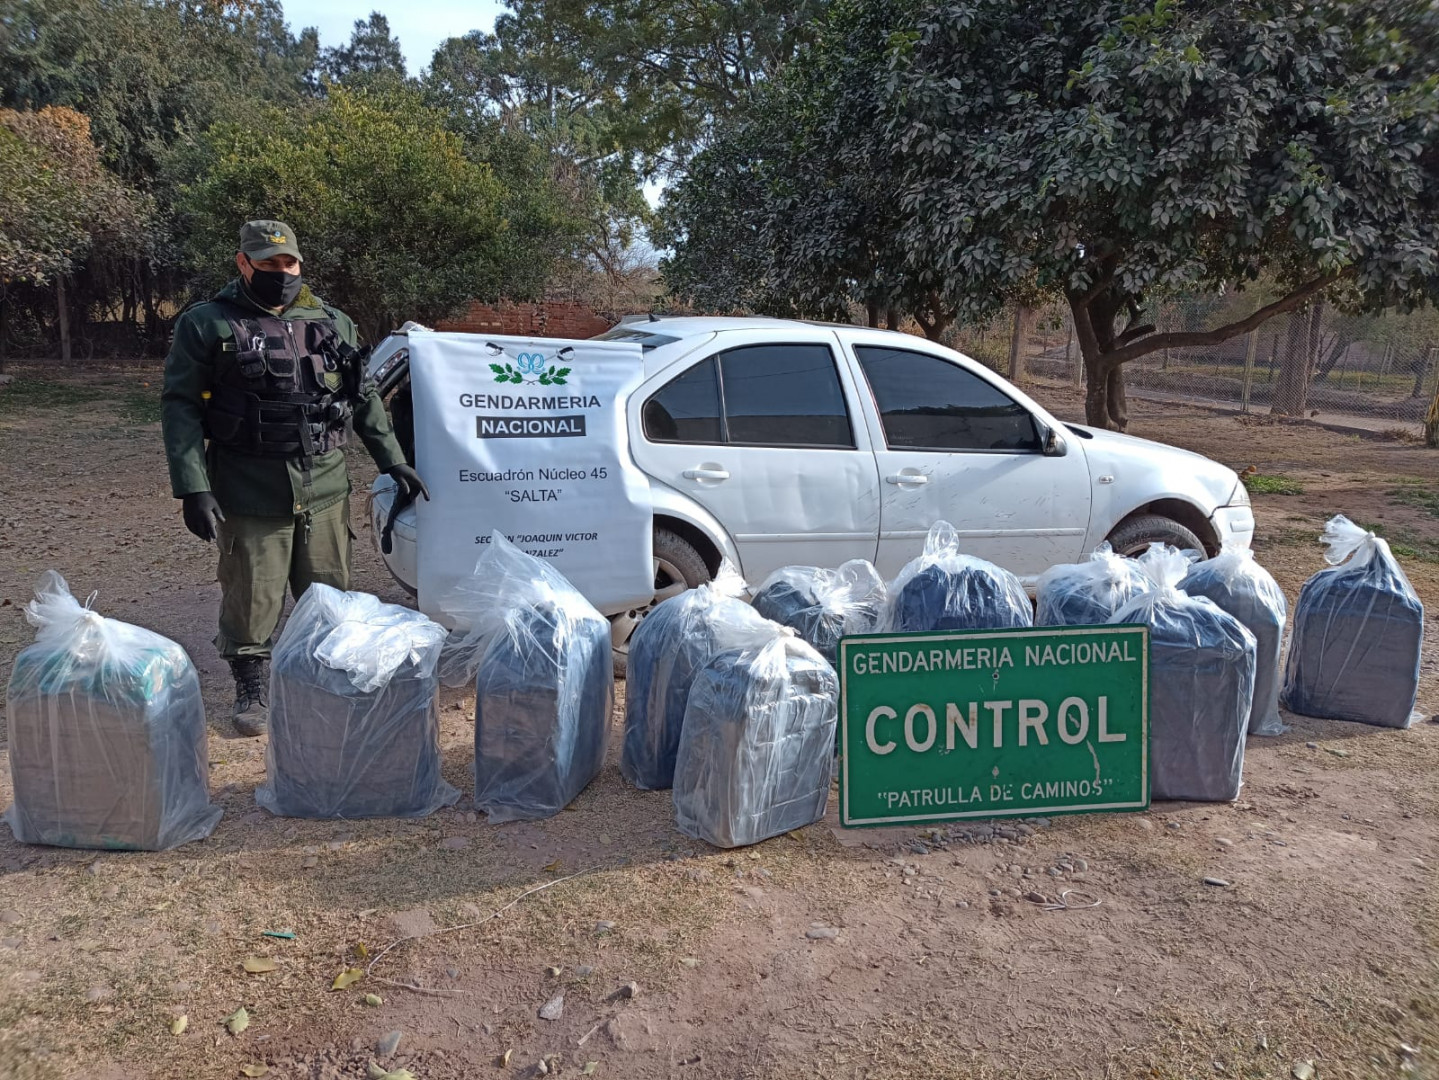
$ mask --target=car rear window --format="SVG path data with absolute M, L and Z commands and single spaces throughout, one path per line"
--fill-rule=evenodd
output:
M 642 415 L 646 438 L 653 442 L 707 443 L 716 444 L 724 441 L 715 361 L 711 357 L 691 367 L 665 385 L 646 401 Z
M 677 342 L 680 338 L 637 329 L 621 325 L 595 337 L 593 340 L 603 341 L 636 342 L 640 344 L 643 352 L 647 353 L 657 348 Z
M 699 362 L 664 385 L 647 400 L 642 411 L 645 436 L 652 442 L 706 443 L 791 448 L 853 448 L 855 444 L 848 411 L 831 348 L 815 344 L 769 344 L 737 347 Z

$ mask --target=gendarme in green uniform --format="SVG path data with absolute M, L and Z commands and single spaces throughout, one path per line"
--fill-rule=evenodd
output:
M 218 578 L 222 592 L 217 649 L 232 667 L 236 681 L 235 723 L 241 734 L 260 734 L 267 726 L 268 682 L 264 668 L 288 590 L 298 599 L 313 582 L 348 589 L 351 545 L 348 498 L 350 487 L 342 448 L 351 425 L 379 467 L 409 494 L 429 494 L 405 459 L 377 393 L 364 380 L 353 321 L 312 294 L 300 278 L 301 257 L 291 229 L 282 222 L 261 220 L 242 226 L 236 263 L 241 275 L 210 300 L 187 309 L 177 321 L 165 372 L 161 416 L 173 495 L 183 500 L 185 524 L 194 534 L 219 545 Z
M 315 457 L 307 489 L 299 459 L 250 455 L 205 442 L 206 395 L 212 394 L 215 369 L 227 344 L 233 352 L 234 338 L 223 304 L 212 301 L 190 307 L 176 322 L 172 347 L 166 362 L 163 402 L 164 439 L 174 497 L 201 491 L 212 491 L 227 515 L 287 517 L 325 510 L 346 499 L 350 486 L 342 450 L 336 449 Z M 353 427 L 382 472 L 405 461 L 381 401 L 369 387 L 354 408 Z M 278 316 L 285 321 L 332 318 L 341 339 L 354 348 L 358 343 L 354 324 L 342 311 L 324 306 L 305 285 L 296 300 Z M 216 299 L 261 316 L 270 314 L 250 300 L 237 278 L 219 291 Z M 334 390 L 340 389 L 336 372 Z

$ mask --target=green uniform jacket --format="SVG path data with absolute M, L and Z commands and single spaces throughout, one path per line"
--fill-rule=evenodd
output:
M 286 517 L 318 511 L 342 501 L 350 490 L 343 450 L 338 449 L 314 458 L 307 488 L 298 460 L 245 454 L 214 445 L 205 446 L 203 426 L 206 393 L 210 391 L 222 344 L 234 338 L 221 305 L 212 301 L 189 307 L 176 321 L 172 346 L 166 361 L 162 402 L 162 427 L 174 497 L 211 490 L 225 512 L 245 516 Z M 382 472 L 405 461 L 382 404 L 372 386 L 367 386 L 354 410 L 353 428 Z M 280 317 L 287 320 L 327 318 L 333 311 L 337 333 L 349 344 L 356 345 L 355 324 L 343 313 L 325 309 L 307 286 Z M 222 289 L 217 296 L 259 314 L 272 314 L 249 300 L 237 278 Z

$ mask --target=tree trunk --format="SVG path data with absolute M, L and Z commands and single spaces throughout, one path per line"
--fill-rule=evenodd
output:
M 1317 330 L 1322 313 L 1322 301 L 1315 301 L 1307 314 L 1300 312 L 1291 314 L 1287 333 L 1286 352 L 1275 389 L 1271 413 L 1275 415 L 1303 416 L 1307 408 L 1307 395 L 1317 339 Z
M 1069 296 L 1075 335 L 1078 340 L 1086 377 L 1085 421 L 1092 427 L 1123 431 L 1127 425 L 1127 407 L 1122 368 L 1109 362 L 1106 355 L 1115 350 L 1114 322 L 1115 306 L 1108 296 L 1102 294 L 1085 302 L 1079 296 Z
M 885 314 L 885 328 L 892 331 L 900 331 L 902 328 L 903 319 L 899 308 L 891 306 L 886 309 Z
M 1028 336 L 1035 314 L 1034 309 L 1018 304 L 1015 309 L 1009 360 L 1008 377 L 1012 383 L 1021 384 L 1025 379 L 1025 359 L 1028 343 Z
M 68 308 L 66 296 L 64 275 L 56 277 L 57 318 L 61 351 L 61 361 L 67 364 L 71 361 L 72 356 Z
M 1414 388 L 1410 397 L 1419 398 L 1423 396 L 1424 385 L 1427 379 L 1430 365 L 1435 347 L 1425 347 L 1416 363 Z M 0 349 L 3 349 L 3 341 L 0 341 Z
M 1108 373 L 1106 388 L 1106 401 L 1109 418 L 1113 427 L 1122 432 L 1126 430 L 1128 421 L 1126 392 L 1123 365 L 1113 367 Z
M 879 319 L 879 307 L 876 301 L 866 301 L 866 326 L 870 328 L 878 328 L 880 324 Z

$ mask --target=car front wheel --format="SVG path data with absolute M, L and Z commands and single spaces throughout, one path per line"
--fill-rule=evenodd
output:
M 1154 543 L 1162 543 L 1184 550 L 1194 550 L 1205 553 L 1204 544 L 1194 532 L 1172 519 L 1156 514 L 1140 514 L 1126 519 L 1116 526 L 1107 539 L 1112 548 L 1117 554 L 1128 557 L 1139 557 Z
M 610 617 L 615 678 L 625 678 L 630 638 L 644 617 L 661 602 L 710 581 L 713 575 L 699 552 L 685 539 L 662 527 L 655 527 L 653 539 L 655 578 L 655 596 L 648 604 Z

